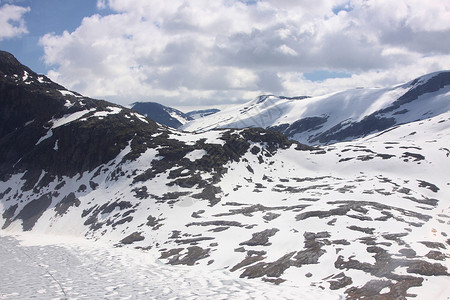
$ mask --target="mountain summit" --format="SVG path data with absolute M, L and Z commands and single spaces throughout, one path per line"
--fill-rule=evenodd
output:
M 363 101 L 364 91 L 359 90 L 322 98 L 287 99 L 271 96 L 259 103 L 242 107 L 242 112 L 259 108 L 262 127 L 275 126 L 274 119 L 289 122 L 288 107 L 308 107 L 311 117 L 321 116 L 328 122 L 335 118 L 329 110 L 344 104 L 358 113 L 342 126 L 340 117 L 335 120 L 344 130 L 365 121 L 366 116 L 395 119 L 406 116 L 403 122 L 360 138 L 321 147 L 310 147 L 288 139 L 278 131 L 256 128 L 211 130 L 196 134 L 164 127 L 129 109 L 104 101 L 91 99 L 69 90 L 24 67 L 9 54 L 0 52 L 0 227 L 6 232 L 28 231 L 47 234 L 84 237 L 154 255 L 164 263 L 208 270 L 227 270 L 227 276 L 261 280 L 286 287 L 294 286 L 322 293 L 322 298 L 373 299 L 438 298 L 448 294 L 448 229 L 450 192 L 448 187 L 450 120 L 448 97 L 445 71 L 390 90 L 365 91 L 370 105 Z M 318 129 L 309 129 L 308 138 L 319 138 Z M 273 118 L 274 106 L 287 115 Z M 335 125 L 324 122 L 321 126 L 324 133 Z M 410 123 L 408 112 L 421 119 Z M 76 297 L 71 290 L 66 290 L 66 297 Z

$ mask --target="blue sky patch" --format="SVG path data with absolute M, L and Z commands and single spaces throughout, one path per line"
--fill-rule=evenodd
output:
M 344 11 L 349 12 L 353 10 L 353 8 L 348 1 L 347 3 L 346 3 L 342 5 L 335 6 L 332 10 L 335 15 L 337 15 L 339 12 Z
M 90 0 L 27 0 L 19 1 L 8 1 L 9 4 L 18 5 L 25 7 L 30 7 L 30 11 L 24 15 L 24 17 L 28 31 L 23 37 L 19 38 L 5 39 L 0 42 L 0 49 L 6 51 L 13 53 L 20 61 L 38 73 L 46 74 L 49 67 L 45 65 L 41 58 L 44 54 L 43 48 L 39 44 L 39 39 L 44 35 L 48 33 L 61 34 L 66 30 L 72 32 L 79 27 L 83 18 L 102 12 L 97 10 L 96 1 Z M 4 2 L 0 1 L 1 6 Z
M 333 78 L 349 78 L 353 75 L 352 74 L 345 72 L 339 72 L 324 70 L 319 70 L 307 73 L 303 73 L 304 78 L 310 81 L 322 81 L 326 79 Z

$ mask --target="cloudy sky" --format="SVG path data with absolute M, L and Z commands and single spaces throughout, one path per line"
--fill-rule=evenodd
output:
M 172 106 L 212 106 L 245 102 L 261 94 L 272 94 L 288 96 L 317 95 L 357 87 L 382 87 L 408 81 L 426 73 L 450 69 L 450 1 L 445 0 L 192 0 L 0 0 L 0 49 L 12 52 L 19 60 L 39 73 L 44 73 L 56 82 L 90 97 L 106 99 L 124 105 L 137 101 L 155 101 Z

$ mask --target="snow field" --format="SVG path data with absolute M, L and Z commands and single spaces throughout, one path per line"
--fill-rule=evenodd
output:
M 0 284 L 0 299 L 130 299 L 289 299 L 340 299 L 336 294 L 311 288 L 307 289 L 291 286 L 276 286 L 256 280 L 244 280 L 232 277 L 224 270 L 207 270 L 197 267 L 169 266 L 161 263 L 150 254 L 125 248 L 114 248 L 106 244 L 69 237 L 53 237 L 55 236 L 30 234 L 10 235 L 0 231 L 0 264 L 4 280 Z

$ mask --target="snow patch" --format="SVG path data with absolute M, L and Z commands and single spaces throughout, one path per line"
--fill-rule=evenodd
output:
M 82 96 L 77 95 L 70 91 L 66 90 L 57 90 L 64 96 L 72 96 L 74 97 L 81 98 Z
M 73 106 L 74 104 L 68 100 L 65 101 L 67 102 L 63 105 L 67 108 L 69 108 Z
M 29 77 L 29 76 L 28 72 L 24 70 L 24 74 L 22 78 L 23 81 L 26 81 Z
M 43 141 L 51 137 L 52 135 L 53 137 L 53 131 L 50 129 L 46 134 L 46 135 L 41 137 L 35 145 L 37 145 L 41 143 Z
M 107 111 L 99 111 L 94 113 L 91 117 L 106 117 L 106 116 L 120 113 L 122 110 L 122 108 L 118 107 L 113 107 L 109 106 L 111 107 L 107 107 Z
M 172 111 L 166 111 L 169 115 L 178 121 L 182 124 L 184 124 L 189 121 L 187 120 L 177 113 L 178 112 Z
M 205 155 L 208 153 L 205 150 L 201 149 L 196 149 L 186 154 L 185 158 L 189 159 L 190 161 L 194 161 L 200 159 Z
M 80 119 L 87 114 L 88 114 L 93 111 L 95 111 L 95 108 L 92 108 L 92 109 L 80 111 L 70 114 L 66 115 L 63 117 L 59 119 L 53 120 L 53 125 L 52 127 L 53 129 L 59 127 L 77 120 Z
M 141 121 L 147 124 L 149 124 L 149 123 L 146 119 L 145 117 L 140 114 L 136 113 L 132 113 L 132 115 L 133 115 L 139 119 Z

